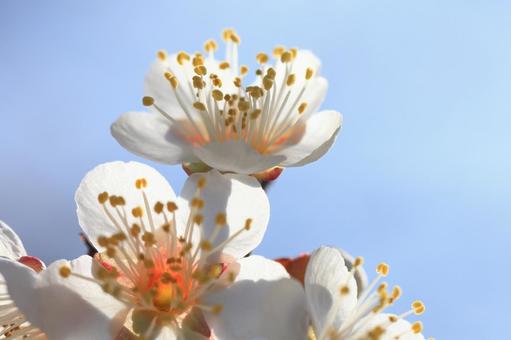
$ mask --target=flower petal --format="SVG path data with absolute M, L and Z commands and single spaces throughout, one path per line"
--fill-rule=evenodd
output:
M 280 155 L 276 155 L 262 154 L 243 141 L 228 141 L 224 142 L 210 142 L 202 147 L 198 147 L 192 150 L 198 158 L 211 167 L 219 170 L 244 174 L 254 174 L 280 164 L 287 157 Z
M 290 167 L 301 166 L 317 160 L 325 154 L 333 144 L 340 129 L 342 124 L 342 115 L 335 111 L 322 111 L 310 116 L 305 122 L 306 125 L 304 134 L 299 142 L 293 145 L 284 148 L 277 152 L 279 155 L 283 155 L 287 158 L 280 165 Z
M 311 255 L 305 276 L 305 290 L 308 309 L 313 322 L 314 329 L 319 338 L 332 326 L 337 329 L 353 310 L 357 302 L 357 288 L 355 279 L 349 273 L 342 255 L 338 249 L 327 247 L 321 247 Z M 347 294 L 341 295 L 340 287 L 347 286 L 349 290 Z
M 27 254 L 22 242 L 18 236 L 7 224 L 0 220 L 0 256 L 9 258 L 10 259 L 17 259 L 23 256 L 26 256 Z
M 69 262 L 63 260 L 55 262 L 42 272 L 38 274 L 31 269 L 19 263 L 0 258 L 0 271 L 5 277 L 9 292 L 14 302 L 30 323 L 42 330 L 51 339 L 110 339 L 113 334 L 117 334 L 122 324 L 112 325 L 111 319 L 123 308 L 122 304 L 102 291 L 99 285 L 90 281 L 72 276 L 65 279 L 60 276 L 59 270 L 62 265 L 68 265 L 73 272 L 87 277 L 92 278 L 91 268 L 92 260 L 88 255 Z
M 75 200 L 77 204 L 77 212 L 79 223 L 85 233 L 91 242 L 96 248 L 101 249 L 97 241 L 99 236 L 109 235 L 121 231 L 105 213 L 104 208 L 108 208 L 112 215 L 119 223 L 120 219 L 113 207 L 106 201 L 103 207 L 98 201 L 98 195 L 106 191 L 110 195 L 122 196 L 126 204 L 126 213 L 131 215 L 131 210 L 136 207 L 141 207 L 144 211 L 145 223 L 150 226 L 148 219 L 149 212 L 157 201 L 165 203 L 176 199 L 174 192 L 169 184 L 161 174 L 150 166 L 136 162 L 122 162 L 118 161 L 99 165 L 85 176 L 75 194 Z M 147 186 L 144 190 L 148 199 L 149 210 L 146 208 L 142 191 L 135 187 L 136 179 L 146 178 Z M 151 213 L 155 226 L 158 227 L 165 223 L 162 216 Z
M 250 256 L 239 261 L 241 266 L 240 272 L 234 284 L 230 287 L 220 292 L 212 294 L 208 297 L 208 302 L 215 304 L 221 304 L 223 308 L 220 314 L 206 313 L 206 317 L 211 328 L 216 337 L 223 340 L 240 339 L 271 339 L 294 340 L 306 338 L 308 323 L 303 290 L 300 284 L 295 279 L 290 279 L 284 268 L 280 264 L 259 256 Z
M 218 234 L 213 243 L 214 247 L 245 227 L 246 219 L 252 219 L 250 230 L 244 230 L 224 247 L 222 251 L 236 258 L 241 258 L 250 252 L 261 242 L 269 220 L 269 202 L 266 194 L 256 179 L 250 176 L 231 174 L 222 174 L 215 170 L 209 172 L 204 174 L 193 174 L 186 181 L 181 194 L 182 198 L 191 201 L 195 195 L 199 178 L 204 177 L 206 181 L 205 187 L 201 191 L 201 197 L 205 203 L 202 213 L 204 217 L 203 228 L 205 237 L 209 238 L 216 226 L 215 220 L 218 213 L 225 213 L 227 218 L 227 226 Z
M 174 164 L 181 163 L 185 161 L 192 162 L 197 160 L 191 152 L 189 143 L 179 133 L 180 129 L 178 123 L 174 123 L 164 117 L 158 113 L 134 112 L 129 112 L 124 114 L 115 122 L 111 125 L 111 132 L 113 136 L 123 147 L 137 155 L 155 161 L 163 163 Z

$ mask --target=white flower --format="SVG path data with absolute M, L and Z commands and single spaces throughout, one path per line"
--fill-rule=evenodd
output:
M 36 258 L 27 256 L 24 247 L 15 233 L 5 223 L 0 223 L 0 273 L 4 276 L 0 288 L 0 319 L 4 329 L 0 331 L 0 336 L 19 338 L 27 337 L 37 339 L 107 339 L 111 338 L 110 334 L 115 334 L 119 330 L 111 327 L 110 320 L 120 308 L 119 302 L 104 293 L 98 286 L 87 281 L 77 279 L 63 280 L 59 274 L 59 268 L 65 264 L 84 277 L 91 277 L 91 263 L 92 259 L 88 256 L 83 256 L 73 261 L 69 262 L 63 260 L 55 262 L 47 268 Z
M 321 247 L 312 254 L 305 275 L 305 290 L 307 305 L 312 322 L 314 337 L 318 340 L 330 339 L 347 340 L 423 340 L 421 321 L 410 324 L 405 318 L 412 314 L 422 314 L 425 308 L 421 301 L 414 301 L 411 310 L 400 315 L 383 313 L 384 309 L 394 303 L 401 296 L 401 289 L 397 286 L 388 292 L 386 283 L 381 284 L 374 290 L 380 279 L 388 274 L 389 268 L 387 264 L 381 263 L 377 268 L 378 275 L 362 292 L 358 292 L 354 274 L 361 267 L 363 260 L 359 257 L 354 260 L 352 269 L 348 270 L 341 252 L 338 248 Z
M 299 166 L 315 161 L 325 154 L 334 142 L 342 122 L 341 114 L 334 111 L 317 111 L 327 92 L 327 80 L 317 75 L 321 61 L 309 51 L 277 47 L 273 52 L 276 59 L 273 66 L 268 64 L 269 58 L 264 52 L 256 55 L 259 64 L 255 81 L 251 86 L 245 86 L 243 82 L 248 73 L 248 66 L 238 66 L 238 46 L 240 39 L 233 30 L 225 30 L 223 36 L 226 43 L 226 60 L 215 60 L 216 43 L 212 40 L 205 43 L 206 57 L 199 53 L 190 56 L 183 51 L 169 56 L 163 51 L 158 53 L 158 59 L 152 66 L 146 78 L 144 104 L 150 107 L 150 113 L 130 112 L 123 114 L 112 126 L 112 133 L 119 143 L 132 152 L 152 160 L 169 164 L 188 163 L 200 163 L 221 171 L 245 174 L 256 174 L 275 167 L 288 167 Z
M 216 171 L 190 176 L 185 184 L 180 197 L 176 197 L 168 182 L 154 169 L 141 163 L 112 162 L 100 165 L 86 175 L 76 193 L 77 211 L 80 224 L 92 243 L 102 251 L 95 278 L 104 290 L 125 304 L 124 314 L 132 331 L 140 336 L 163 339 L 190 338 L 193 333 L 208 337 L 213 333 L 220 339 L 263 337 L 274 339 L 287 332 L 299 334 L 306 321 L 304 293 L 279 264 L 256 256 L 244 257 L 260 243 L 269 220 L 269 204 L 266 195 L 255 178 L 241 175 L 223 175 Z M 284 314 L 275 316 L 263 328 L 263 321 L 269 316 L 257 312 L 258 305 L 253 296 L 268 294 L 282 294 L 282 298 L 269 300 L 264 303 L 265 308 L 272 308 Z M 231 320 L 235 317 L 248 316 L 257 328 L 240 328 L 234 336 L 230 335 Z M 70 271 L 63 267 L 65 275 Z

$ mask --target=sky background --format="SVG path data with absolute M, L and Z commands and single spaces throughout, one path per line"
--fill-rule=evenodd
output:
M 140 159 L 122 149 L 110 135 L 109 126 L 122 112 L 141 109 L 143 78 L 158 49 L 196 51 L 208 37 L 218 38 L 222 28 L 235 27 L 242 38 L 240 55 L 243 62 L 253 66 L 255 52 L 269 51 L 277 44 L 311 49 L 322 59 L 322 73 L 329 81 L 330 89 L 323 107 L 344 113 L 344 127 L 330 153 L 311 166 L 286 170 L 269 192 L 272 210 L 269 229 L 257 253 L 270 257 L 300 254 L 324 244 L 339 246 L 353 254 L 365 256 L 370 278 L 378 261 L 391 263 L 389 282 L 402 285 L 404 296 L 393 312 L 404 312 L 415 298 L 422 298 L 429 309 L 423 317 L 426 335 L 442 339 L 500 339 L 509 332 L 510 313 L 511 197 L 511 26 L 509 1 L 426 0 L 306 1 L 207 1 L 2 1 L 0 5 L 0 217 L 18 232 L 30 253 L 47 261 L 75 257 L 83 253 L 73 196 L 84 173 L 103 161 Z M 179 166 L 165 166 L 147 162 L 163 172 L 178 193 L 186 177 Z

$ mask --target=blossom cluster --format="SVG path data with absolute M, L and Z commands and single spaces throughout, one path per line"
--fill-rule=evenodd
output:
M 47 266 L 37 257 L 28 255 L 20 239 L 10 227 L 0 221 L 0 338 L 69 339 L 258 339 L 423 340 L 421 321 L 408 321 L 410 315 L 421 315 L 426 309 L 421 301 L 413 301 L 409 310 L 395 315 L 387 311 L 401 296 L 401 288 L 381 281 L 389 274 L 389 264 L 380 263 L 372 280 L 368 281 L 362 257 L 353 257 L 337 247 L 324 246 L 297 258 L 269 259 L 252 253 L 263 239 L 270 218 L 270 204 L 263 185 L 277 179 L 285 168 L 301 166 L 321 158 L 334 143 L 342 124 L 342 114 L 332 110 L 318 111 L 327 91 L 327 80 L 319 75 L 320 61 L 310 51 L 293 48 L 276 47 L 271 55 L 258 53 L 254 81 L 246 84 L 250 68 L 238 62 L 238 47 L 241 40 L 234 30 L 226 29 L 222 36 L 226 46 L 225 59 L 216 60 L 217 42 L 209 39 L 204 46 L 205 53 L 159 52 L 146 77 L 143 101 L 149 112 L 127 112 L 111 125 L 112 136 L 124 147 L 135 154 L 156 162 L 182 165 L 188 176 L 179 196 L 158 171 L 143 163 L 114 161 L 98 165 L 84 176 L 75 194 L 78 221 L 93 251 L 74 260 L 59 260 Z

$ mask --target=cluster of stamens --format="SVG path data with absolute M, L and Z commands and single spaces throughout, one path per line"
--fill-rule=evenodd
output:
M 9 338 L 30 338 L 42 334 L 41 331 L 30 324 L 12 301 L 10 297 L 7 293 L 3 293 L 6 291 L 5 282 L 0 282 L 0 289 L 3 291 L 0 294 L 0 339 Z
M 250 71 L 247 65 L 238 66 L 238 56 L 237 47 L 240 42 L 239 37 L 232 29 L 224 30 L 223 38 L 226 43 L 226 61 L 216 62 L 213 56 L 218 46 L 214 40 L 208 40 L 204 47 L 208 57 L 198 52 L 191 56 L 185 52 L 176 54 L 177 66 L 168 62 L 169 56 L 163 51 L 158 52 L 158 57 L 168 70 L 163 75 L 167 80 L 186 116 L 186 124 L 172 116 L 172 112 L 166 112 L 153 98 L 148 96 L 143 98 L 143 105 L 152 106 L 165 117 L 178 126 L 183 138 L 195 146 L 201 146 L 213 141 L 221 142 L 232 140 L 242 140 L 262 153 L 271 152 L 289 139 L 309 104 L 302 99 L 307 86 L 315 71 L 311 66 L 300 74 L 295 73 L 293 63 L 298 53 L 296 48 L 286 49 L 278 46 L 272 51 L 276 60 L 284 65 L 283 75 L 278 82 L 276 69 L 268 65 L 269 57 L 266 53 L 259 53 L 255 56 L 259 66 L 255 72 L 256 82 L 251 86 L 243 86 L 243 80 Z M 177 72 L 173 67 L 178 67 L 181 74 L 186 74 L 185 79 L 178 79 Z M 218 74 L 207 69 L 206 64 L 218 68 Z M 299 86 L 295 85 L 299 77 L 305 79 Z M 233 83 L 234 87 L 225 85 L 228 81 Z
M 184 318 L 193 307 L 214 313 L 221 313 L 222 305 L 204 305 L 200 297 L 212 287 L 225 286 L 234 280 L 236 274 L 229 269 L 229 265 L 216 261 L 221 250 L 236 237 L 251 228 L 252 219 L 247 219 L 244 226 L 223 241 L 215 244 L 221 231 L 226 225 L 227 218 L 224 212 L 216 215 L 215 228 L 207 238 L 204 234 L 203 229 L 204 216 L 200 213 L 206 203 L 199 196 L 205 185 L 205 178 L 198 179 L 196 194 L 190 203 L 190 211 L 184 233 L 178 234 L 176 215 L 178 205 L 172 201 L 151 203 L 144 190 L 148 184 L 146 178 L 136 179 L 135 186 L 140 191 L 143 204 L 133 207 L 129 212 L 126 208 L 127 202 L 122 196 L 114 195 L 104 192 L 98 195 L 98 201 L 107 217 L 118 230 L 114 235 L 98 237 L 98 244 L 106 250 L 100 257 L 93 281 L 99 283 L 103 290 L 126 304 L 133 311 L 132 316 L 135 332 L 148 337 L 161 323 L 179 327 Z M 62 277 L 74 275 L 87 280 L 92 280 L 77 273 L 72 273 L 69 267 L 64 266 L 59 270 Z M 157 220 L 163 222 L 157 225 Z
M 356 306 L 348 318 L 344 321 L 339 329 L 327 328 L 324 334 L 318 335 L 318 339 L 354 340 L 358 339 L 377 340 L 384 336 L 388 327 L 400 320 L 404 319 L 413 314 L 420 315 L 425 312 L 425 305 L 420 301 L 414 301 L 411 306 L 411 309 L 399 315 L 391 315 L 386 322 L 380 324 L 367 331 L 362 332 L 360 329 L 365 329 L 363 325 L 372 321 L 372 318 L 383 312 L 386 308 L 394 304 L 400 297 L 402 293 L 400 286 L 395 286 L 389 291 L 387 282 L 379 283 L 382 278 L 386 277 L 389 273 L 389 265 L 385 263 L 380 263 L 376 269 L 377 275 L 373 280 L 361 293 L 358 297 Z M 342 298 L 337 300 L 337 304 L 343 303 L 343 297 L 347 296 L 350 292 L 349 282 L 352 280 L 356 272 L 362 265 L 364 261 L 362 257 L 357 257 L 353 263 L 353 265 L 348 274 L 347 280 L 339 288 L 339 293 Z M 394 335 L 393 339 L 400 339 L 405 337 L 410 334 L 418 334 L 422 332 L 423 327 L 422 322 L 416 321 L 410 325 L 409 329 L 405 330 L 402 334 Z M 334 320 L 330 320 L 325 324 L 330 325 Z M 332 307 L 338 309 L 339 305 Z

